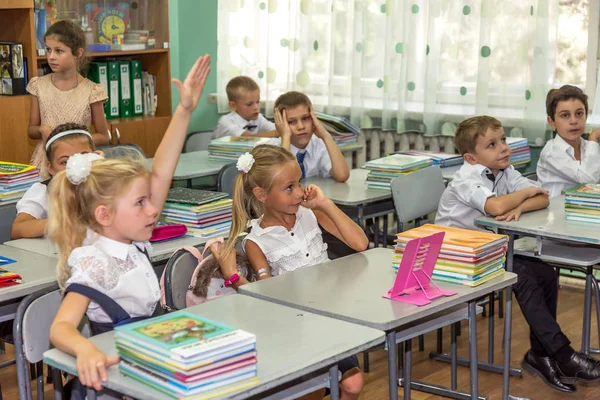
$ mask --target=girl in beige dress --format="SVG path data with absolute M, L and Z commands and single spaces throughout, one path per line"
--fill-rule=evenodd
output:
M 27 87 L 28 92 L 32 95 L 30 119 L 28 131 L 28 136 L 39 141 L 32 155 L 31 164 L 37 166 L 43 179 L 50 179 L 47 170 L 44 143 L 54 128 L 65 123 L 76 123 L 89 127 L 93 124 L 96 132 L 93 136 L 94 145 L 108 145 L 107 125 L 103 107 L 104 102 L 108 97 L 102 85 L 97 84 L 82 76 L 77 71 L 81 67 L 85 46 L 85 40 L 83 32 L 80 27 L 70 21 L 58 21 L 49 28 L 45 35 L 46 52 L 48 61 L 53 73 L 40 77 L 33 77 Z

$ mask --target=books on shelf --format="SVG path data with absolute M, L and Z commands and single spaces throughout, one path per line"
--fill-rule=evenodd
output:
M 173 398 L 195 398 L 208 399 L 224 395 L 256 384 L 257 367 L 256 338 L 253 334 L 206 319 L 185 311 L 179 311 L 162 316 L 129 324 L 115 328 L 115 340 L 118 354 L 121 358 L 119 368 L 122 373 Z
M 566 219 L 574 221 L 594 223 L 600 223 L 600 184 L 581 184 L 583 185 L 578 185 L 565 191 L 565 209 Z
M 464 161 L 462 156 L 458 154 L 442 153 L 438 152 L 434 152 L 423 150 L 410 150 L 406 151 L 396 153 L 410 155 L 423 156 L 430 157 L 434 165 L 438 165 L 442 168 L 454 166 L 458 165 L 462 165 Z
M 20 199 L 33 184 L 40 181 L 39 170 L 35 167 L 31 165 L 0 161 L 0 203 L 14 201 Z
M 401 175 L 413 172 L 432 165 L 432 159 L 427 156 L 423 156 L 400 154 L 395 154 L 385 157 L 368 161 L 365 166 L 369 171 L 366 182 L 370 188 L 383 189 L 389 189 L 393 179 Z
M 170 190 L 160 218 L 161 222 L 169 224 L 184 224 L 187 228 L 187 233 L 190 235 L 208 239 L 227 235 L 231 226 L 232 212 L 232 200 L 225 198 L 229 195 L 223 193 L 181 188 L 176 188 Z
M 397 269 L 402 259 L 402 255 L 407 242 L 412 239 L 425 237 L 435 233 L 441 232 L 445 233 L 441 249 L 432 276 L 434 280 L 455 283 L 475 287 L 503 274 L 505 270 L 507 240 L 506 236 L 492 233 L 430 224 L 425 225 L 397 234 L 395 250 L 392 263 L 394 268 Z
M 507 137 L 507 143 L 511 151 L 510 163 L 516 168 L 523 166 L 531 162 L 531 152 L 528 141 L 525 138 Z

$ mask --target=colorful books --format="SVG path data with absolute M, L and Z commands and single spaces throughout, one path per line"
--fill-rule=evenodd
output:
M 4 202 L 14 201 L 20 199 L 33 184 L 40 181 L 39 170 L 35 167 L 30 165 L 0 161 L 0 204 Z
M 222 160 L 234 162 L 242 155 L 247 152 L 249 152 L 256 146 L 260 144 L 268 143 L 273 139 L 266 138 L 242 136 L 240 137 L 228 136 L 212 139 L 208 147 L 209 156 L 209 160 L 223 161 Z
M 180 187 L 176 187 L 169 190 L 166 201 L 183 204 L 200 205 L 213 202 L 224 198 L 228 196 L 228 193 L 192 189 Z
M 565 209 L 566 219 L 579 222 L 600 223 L 600 184 L 582 184 L 569 189 L 565 191 Z
M 397 234 L 395 253 L 392 260 L 393 267 L 397 269 L 402 259 L 403 252 L 407 242 L 412 239 L 424 237 L 440 232 L 445 233 L 441 249 L 438 256 L 432 276 L 434 280 L 455 283 L 474 287 L 502 275 L 504 271 L 506 258 L 507 240 L 506 236 L 492 233 L 430 224 L 422 226 Z
M 527 139 L 523 138 L 511 137 L 506 138 L 508 144 L 511 151 L 510 163 L 516 168 L 523 166 L 531 162 L 531 151 Z
M 395 154 L 400 154 L 421 156 L 430 157 L 434 165 L 438 165 L 442 168 L 450 167 L 451 166 L 462 165 L 464 161 L 462 156 L 458 154 L 443 153 L 427 151 L 423 150 L 407 150 L 409 151 L 399 152 Z
M 5 287 L 15 285 L 21 283 L 22 279 L 20 275 L 16 273 L 3 269 L 5 268 L 0 268 L 0 287 Z M 17 262 L 15 260 L 0 256 L 0 265 L 2 266 Z
M 206 319 L 185 311 L 179 311 L 162 316 L 114 328 L 117 351 L 121 358 L 119 369 L 125 375 L 164 393 L 172 398 L 214 398 L 256 384 L 257 366 L 255 335 Z
M 370 171 L 367 177 L 366 183 L 371 188 L 389 189 L 393 179 L 403 174 L 410 173 L 430 166 L 433 162 L 430 156 L 423 156 L 400 154 L 394 154 L 382 158 L 368 161 L 364 167 Z

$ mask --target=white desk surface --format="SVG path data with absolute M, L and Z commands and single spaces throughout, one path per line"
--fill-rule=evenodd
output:
M 53 258 L 12 247 L 4 245 L 0 245 L 0 255 L 17 261 L 15 263 L 7 264 L 2 268 L 17 273 L 22 277 L 22 282 L 16 285 L 0 288 L 0 302 L 7 301 L 23 297 L 52 285 L 56 283 L 56 272 L 57 260 Z
M 207 176 L 217 175 L 223 166 L 235 162 L 234 160 L 230 161 L 209 161 L 207 150 L 195 151 L 197 152 L 182 153 L 180 156 L 173 179 L 174 181 L 185 180 Z M 149 169 L 151 169 L 153 160 L 152 158 L 146 160 L 146 164 Z
M 341 183 L 337 182 L 332 178 L 306 178 L 303 185 L 313 184 L 320 187 L 326 196 L 332 200 L 336 205 L 355 206 L 368 204 L 384 200 L 392 200 L 391 189 L 372 189 L 367 186 L 366 179 L 369 171 L 365 169 L 352 169 L 348 181 Z
M 152 243 L 152 247 L 153 251 L 151 257 L 151 262 L 157 262 L 168 259 L 175 251 L 184 246 L 200 247 L 206 243 L 206 239 L 190 236 L 183 236 L 183 237 L 167 241 Z M 49 239 L 45 238 L 37 238 L 35 239 L 20 239 L 6 242 L 5 245 L 10 247 L 22 249 L 34 253 L 58 259 L 58 249 L 53 245 Z
M 396 277 L 396 273 L 392 266 L 393 249 L 375 248 L 366 251 L 291 272 L 268 279 L 247 284 L 239 287 L 239 293 L 327 316 L 386 331 L 398 328 L 463 303 L 469 302 L 493 291 L 501 289 L 513 284 L 517 281 L 516 275 L 508 272 L 502 276 L 474 288 L 449 283 L 437 282 L 440 287 L 456 291 L 457 295 L 435 299 L 429 305 L 420 307 L 388 299 L 382 297 L 392 286 Z
M 564 196 L 562 195 L 551 199 L 549 207 L 545 209 L 523 214 L 518 221 L 497 221 L 492 217 L 480 217 L 475 220 L 475 223 L 480 226 L 495 228 L 523 235 L 540 237 L 565 241 L 600 245 L 600 224 L 588 223 L 567 220 L 564 208 Z
M 245 399 L 253 396 L 260 397 L 261 393 L 309 374 L 329 367 L 342 359 L 382 343 L 384 339 L 384 333 L 377 330 L 329 318 L 241 295 L 236 294 L 219 298 L 185 310 L 218 322 L 254 333 L 257 339 L 258 377 L 260 382 L 256 386 L 222 397 L 229 399 Z M 157 400 L 167 399 L 168 397 L 138 382 L 120 374 L 117 366 L 108 368 L 108 388 L 138 399 Z M 44 362 L 72 374 L 76 372 L 75 358 L 54 348 L 44 353 Z M 113 331 L 90 338 L 100 350 L 110 355 L 116 355 Z

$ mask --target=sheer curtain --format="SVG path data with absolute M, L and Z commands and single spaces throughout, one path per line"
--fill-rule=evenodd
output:
M 267 116 L 272 116 L 272 103 L 280 93 L 290 90 L 298 90 L 308 94 L 318 110 L 344 115 L 362 128 L 379 127 L 400 132 L 416 129 L 428 136 L 454 133 L 441 127 L 445 121 L 457 122 L 467 116 L 489 114 L 522 129 L 524 136 L 534 143 L 543 144 L 546 138 L 545 97 L 554 80 L 558 10 L 558 0 L 379 0 L 219 0 L 217 80 L 219 111 L 228 112 L 225 87 L 229 79 L 240 74 L 254 78 L 260 86 Z

